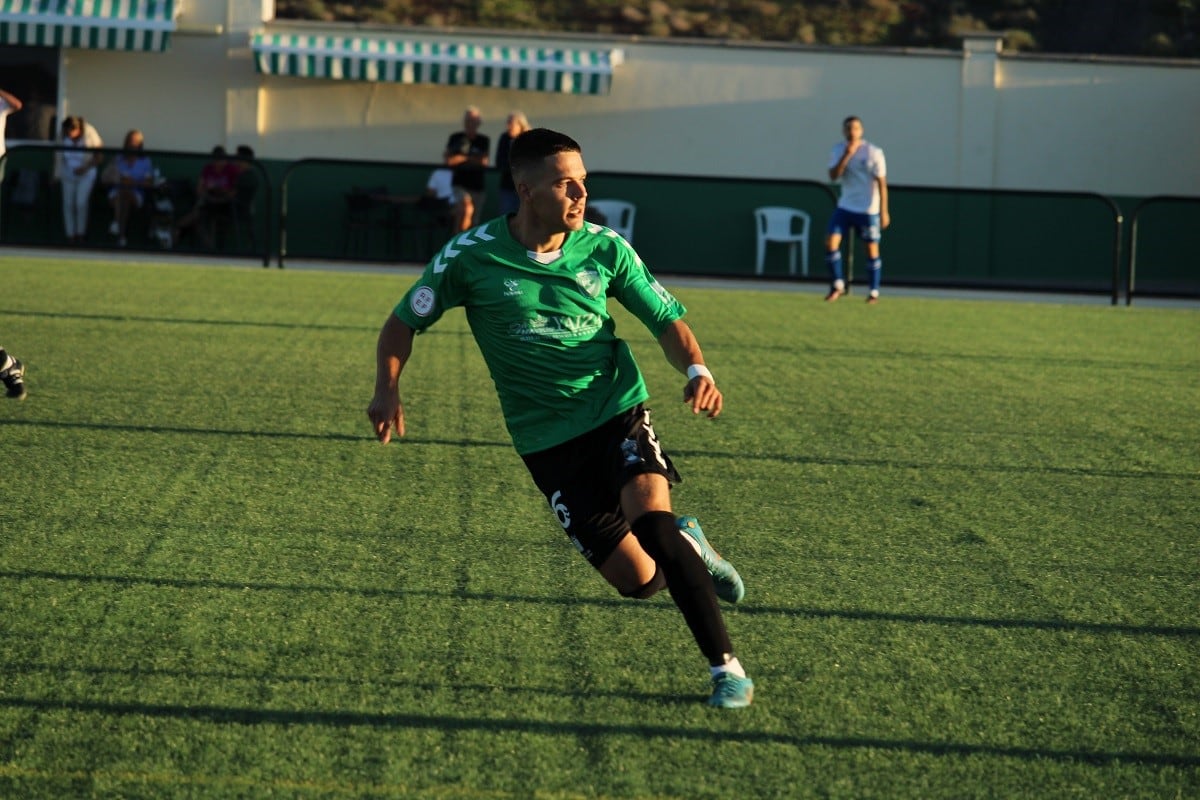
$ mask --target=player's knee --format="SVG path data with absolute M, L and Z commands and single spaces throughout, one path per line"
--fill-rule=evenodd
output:
M 631 528 L 643 550 L 660 564 L 678 562 L 687 552 L 691 552 L 679 532 L 675 517 L 672 513 L 664 511 L 652 511 L 644 514 L 632 523 Z
M 663 589 L 666 585 L 665 577 L 661 569 L 656 566 L 655 572 L 651 579 L 642 585 L 634 589 L 620 591 L 620 594 L 625 597 L 635 599 L 648 599 Z

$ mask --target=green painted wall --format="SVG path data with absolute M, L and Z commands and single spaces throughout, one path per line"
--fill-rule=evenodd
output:
M 1138 212 L 1135 288 L 1142 292 L 1200 295 L 1200 272 L 1185 234 L 1200 218 L 1200 197 L 1142 202 L 1141 198 L 1105 198 L 1098 195 L 1000 192 L 892 186 L 891 195 L 892 226 L 883 234 L 884 283 L 981 286 L 1108 292 L 1112 289 L 1117 210 L 1124 216 L 1118 264 L 1123 287 L 1133 213 Z M 592 198 L 620 198 L 637 205 L 633 243 L 649 267 L 657 273 L 749 277 L 755 270 L 755 207 L 767 205 L 793 206 L 810 212 L 809 280 L 825 280 L 823 236 L 837 197 L 830 186 L 812 182 L 600 173 L 589 176 L 588 187 Z M 259 225 L 272 224 L 271 256 L 283 242 L 285 258 L 423 262 L 445 239 L 407 204 L 376 204 L 365 221 L 350 225 L 347 197 L 356 190 L 374 190 L 390 196 L 418 196 L 435 164 L 388 163 L 314 159 L 294 162 L 264 161 L 258 164 L 271 187 L 255 201 Z M 21 147 L 9 150 L 0 241 L 9 244 L 55 245 L 63 243 L 58 191 L 49 185 L 35 210 L 14 209 L 9 200 L 17 169 L 30 168 L 49 175 L 51 150 Z M 193 180 L 208 154 L 152 153 L 166 176 Z M 107 209 L 97 191 L 89 245 L 107 248 Z M 764 270 L 766 277 L 787 278 L 786 247 L 770 245 Z M 496 173 L 491 173 L 487 215 L 497 213 Z M 262 248 L 257 248 L 226 246 L 226 252 L 255 258 Z M 864 257 L 860 244 L 853 255 L 854 274 L 861 276 Z

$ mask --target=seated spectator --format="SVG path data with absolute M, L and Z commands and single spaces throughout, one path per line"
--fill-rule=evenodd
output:
M 97 175 L 97 169 L 103 161 L 103 157 L 97 150 L 105 145 L 94 127 L 80 116 L 69 116 L 62 122 L 60 147 L 55 156 L 53 180 L 61 183 L 64 226 L 67 239 L 70 244 L 82 244 L 86 237 L 91 194 Z
M 454 199 L 454 192 L 452 184 L 453 173 L 451 169 L 443 167 L 435 170 L 431 173 L 426 185 L 424 193 L 418 202 L 418 207 L 430 214 L 437 217 L 447 216 L 453 211 Z M 457 226 L 455 230 L 461 230 L 461 219 L 456 217 Z
M 236 159 L 235 164 L 240 172 L 245 172 L 251 169 L 251 164 L 255 159 L 255 152 L 249 145 L 238 145 L 235 154 Z
M 174 234 L 175 242 L 186 231 L 194 228 L 202 241 L 204 247 L 210 249 L 215 248 L 214 225 L 214 216 L 231 213 L 236 196 L 238 177 L 246 167 L 229 159 L 223 146 L 218 145 L 212 149 L 212 159 L 201 168 L 196 193 L 196 203 L 191 210 L 176 222 Z
M 127 243 L 127 224 L 132 210 L 141 208 L 145 205 L 147 191 L 154 186 L 154 169 L 150 159 L 142 153 L 144 146 L 144 135 L 137 129 L 128 131 L 124 140 L 123 151 L 105 171 L 104 181 L 109 187 L 108 199 L 115 215 L 108 232 L 117 237 L 118 246 L 124 247 Z
M 235 212 L 238 216 L 238 224 L 248 233 L 251 246 L 256 247 L 255 220 L 256 199 L 262 179 L 261 168 L 256 165 L 256 154 L 249 145 L 237 145 L 234 163 L 238 170 L 236 189 Z
M 434 169 L 430 174 L 424 192 L 416 204 L 419 209 L 439 219 L 448 221 L 454 236 L 470 228 L 472 220 L 476 214 L 476 194 L 463 191 L 453 183 L 455 170 L 447 165 Z

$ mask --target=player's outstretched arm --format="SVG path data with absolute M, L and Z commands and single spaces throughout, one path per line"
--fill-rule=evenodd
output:
M 682 320 L 676 320 L 659 336 L 659 342 L 669 363 L 689 378 L 683 392 L 683 401 L 690 404 L 694 415 L 704 411 L 710 419 L 719 416 L 723 406 L 723 396 L 707 368 L 699 345 L 690 327 Z
M 398 383 L 400 375 L 411 354 L 414 331 L 394 315 L 390 315 L 380 332 L 377 344 L 377 373 L 374 395 L 366 411 L 376 436 L 384 444 L 389 443 L 393 430 L 399 436 L 406 434 L 403 408 L 399 395 Z

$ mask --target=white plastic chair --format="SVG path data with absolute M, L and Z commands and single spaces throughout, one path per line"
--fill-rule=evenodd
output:
M 789 207 L 770 206 L 757 208 L 755 212 L 757 232 L 757 251 L 755 275 L 763 275 L 764 263 L 767 242 L 776 242 L 787 243 L 789 247 L 789 275 L 796 274 L 796 253 L 798 245 L 801 251 L 802 275 L 808 276 L 809 235 L 811 224 L 810 215 L 804 211 Z
M 622 200 L 605 199 L 593 200 L 588 198 L 587 205 L 593 209 L 603 214 L 606 219 L 606 226 L 618 233 L 627 241 L 632 243 L 633 237 L 634 220 L 636 211 L 634 204 Z

